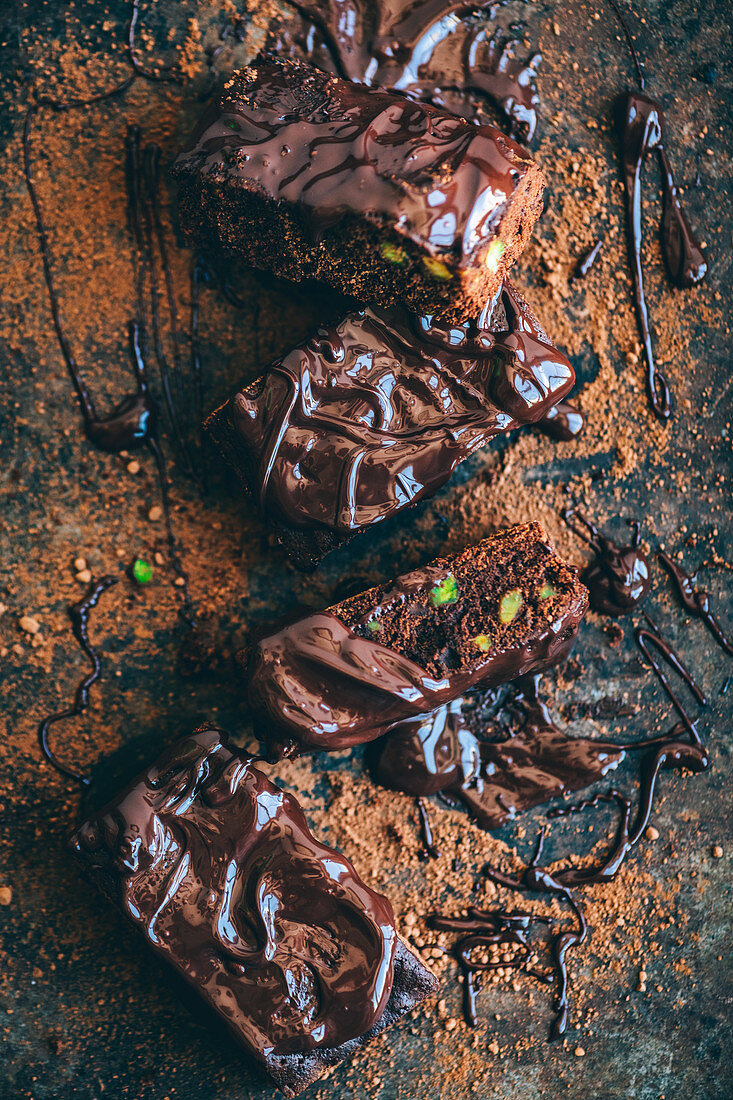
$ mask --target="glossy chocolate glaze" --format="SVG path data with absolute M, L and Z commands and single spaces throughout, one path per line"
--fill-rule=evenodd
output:
M 102 594 L 117 582 L 117 578 L 108 575 L 91 584 L 83 599 L 70 606 L 68 610 L 74 636 L 79 645 L 91 662 L 91 671 L 78 683 L 72 706 L 47 716 L 40 724 L 38 732 L 39 741 L 44 755 L 51 765 L 61 773 L 80 782 L 85 785 L 89 783 L 89 779 L 77 771 L 62 763 L 50 747 L 48 738 L 51 726 L 64 719 L 81 715 L 89 706 L 89 691 L 101 674 L 101 661 L 98 653 L 91 643 L 88 631 L 91 611 L 96 607 Z
M 498 828 L 535 805 L 591 785 L 617 767 L 624 756 L 624 749 L 607 741 L 568 736 L 556 727 L 538 693 L 538 674 L 518 681 L 514 704 L 519 716 L 519 728 L 502 741 L 488 741 L 476 736 L 463 721 L 462 700 L 457 699 L 424 718 L 417 718 L 395 727 L 386 739 L 377 765 L 378 780 L 387 786 L 419 796 L 444 791 L 458 798 L 483 828 Z
M 436 492 L 447 481 L 458 464 L 498 434 L 519 424 L 537 421 L 573 387 L 575 375 L 567 359 L 553 345 L 525 301 L 507 281 L 495 306 L 503 319 L 492 324 L 493 331 L 469 325 L 449 329 L 432 324 L 430 318 L 412 319 L 407 315 L 370 308 L 347 315 L 339 324 L 321 327 L 314 336 L 271 366 L 262 381 L 237 394 L 210 419 L 211 430 L 236 462 L 244 454 L 248 486 L 259 492 L 261 510 L 294 527 L 323 526 L 347 533 L 385 519 L 402 508 Z
M 709 596 L 707 592 L 697 586 L 697 572 L 689 576 L 665 551 L 659 551 L 658 556 L 674 581 L 678 596 L 687 610 L 706 625 L 720 647 L 728 654 L 733 656 L 733 642 L 728 638 L 719 622 L 711 609 Z
M 476 685 L 495 686 L 557 663 L 570 653 L 585 606 L 585 596 L 571 597 L 552 622 L 544 621 L 507 644 L 478 655 L 455 669 L 443 668 L 443 675 L 435 678 L 414 661 L 368 637 L 362 637 L 329 611 L 314 613 L 260 640 L 254 648 L 250 662 L 249 699 L 266 739 L 284 753 L 305 749 L 337 750 L 375 739 L 406 720 L 428 715 Z M 428 567 L 403 576 L 391 587 L 377 609 L 369 612 L 364 621 L 395 601 L 408 601 L 430 589 L 446 575 L 446 570 Z
M 179 741 L 117 798 L 80 828 L 70 844 L 86 868 L 144 935 L 148 944 L 202 995 L 243 1045 L 259 1059 L 333 1047 L 364 1034 L 380 1019 L 390 995 L 397 938 L 390 901 L 366 887 L 345 857 L 315 840 L 294 797 L 274 786 L 249 760 L 229 750 L 221 730 L 208 726 Z
M 538 426 L 545 434 L 558 441 L 570 441 L 579 437 L 585 426 L 585 417 L 579 406 L 567 401 L 560 401 L 550 409 L 544 418 L 539 422 Z
M 536 83 L 541 54 L 537 51 L 524 61 L 516 56 L 521 44 L 515 39 L 506 37 L 500 29 L 472 16 L 479 13 L 496 14 L 499 4 L 445 0 L 346 0 L 293 0 L 303 19 L 300 28 L 293 19 L 278 27 L 273 45 L 279 53 L 305 57 L 318 67 L 330 69 L 355 82 L 396 89 L 409 96 L 439 104 L 467 118 L 480 112 L 480 99 L 485 96 L 505 115 L 513 136 L 529 141 L 535 133 L 539 100 Z
M 591 607 L 599 613 L 614 616 L 624 615 L 638 607 L 648 595 L 650 584 L 650 562 L 639 546 L 639 522 L 633 521 L 634 534 L 631 546 L 621 547 L 598 530 L 595 525 L 576 508 L 568 508 L 563 514 L 563 518 L 574 533 L 594 551 L 597 560 L 583 572 L 583 579 L 590 592 Z
M 308 66 L 264 56 L 231 79 L 219 105 L 202 121 L 191 146 L 175 161 L 178 170 L 226 180 L 295 208 L 312 239 L 350 215 L 367 220 L 413 242 L 433 256 L 445 256 L 460 267 L 480 264 L 519 180 L 533 163 L 524 149 L 492 126 L 477 126 L 437 108 L 387 92 L 369 91 Z
M 433 835 L 427 806 L 422 798 L 418 797 L 416 803 L 423 842 L 423 852 L 425 857 L 438 858 L 440 854 L 439 850 L 435 844 L 433 839 Z

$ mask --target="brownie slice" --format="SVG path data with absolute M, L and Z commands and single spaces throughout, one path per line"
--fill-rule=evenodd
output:
M 296 799 L 272 784 L 250 761 L 226 747 L 226 735 L 211 725 L 176 743 L 116 799 L 84 823 L 70 842 L 90 877 L 143 933 L 150 947 L 195 988 L 217 1017 L 287 1096 L 294 1096 L 438 989 L 435 977 L 397 934 L 390 902 L 364 884 L 346 858 L 313 838 Z
M 542 208 L 543 176 L 528 153 L 495 127 L 477 125 L 435 107 L 389 92 L 372 90 L 326 74 L 306 64 L 265 55 L 231 78 L 218 105 L 206 114 L 187 149 L 178 156 L 173 170 L 180 183 L 180 220 L 189 242 L 245 259 L 246 263 L 292 280 L 319 279 L 358 299 L 383 306 L 404 305 L 416 312 L 459 322 L 479 314 L 487 300 L 492 298 L 525 245 Z
M 237 474 L 246 494 L 253 496 L 297 566 L 309 569 L 326 553 L 360 531 L 435 493 L 449 478 L 458 464 L 497 435 L 520 424 L 539 420 L 572 389 L 575 375 L 567 359 L 552 344 L 526 302 L 507 280 L 494 303 L 485 330 L 469 324 L 450 328 L 394 310 L 364 309 L 318 329 L 313 337 L 297 346 L 219 408 L 205 421 L 208 432 Z
M 588 604 L 588 592 L 578 579 L 577 570 L 561 561 L 540 524 L 530 522 L 500 533 L 450 558 L 441 558 L 388 584 L 376 587 L 286 627 L 260 640 L 240 660 L 249 666 L 249 696 L 261 736 L 280 754 L 307 749 L 340 749 L 381 736 L 403 720 L 428 713 L 477 685 L 496 686 L 559 662 L 568 655 Z

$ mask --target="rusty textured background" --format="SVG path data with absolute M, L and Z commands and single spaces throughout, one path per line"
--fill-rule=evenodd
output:
M 117 916 L 80 879 L 63 846 L 79 808 L 75 791 L 41 765 L 32 732 L 42 713 L 66 697 L 83 660 L 63 634 L 63 610 L 76 589 L 67 582 L 69 546 L 90 547 L 90 563 L 99 571 L 111 546 L 109 500 L 129 550 L 143 537 L 142 500 L 126 501 L 111 460 L 90 450 L 82 439 L 50 325 L 45 343 L 23 338 L 24 317 L 13 315 L 19 339 L 0 348 L 0 486 L 3 526 L 0 584 L 4 646 L 17 641 L 17 617 L 43 603 L 55 613 L 60 637 L 48 676 L 10 650 L 0 668 L 5 728 L 0 793 L 1 883 L 12 886 L 12 903 L 0 909 L 0 1098 L 134 1097 L 138 1100 L 244 1100 L 269 1094 L 229 1042 L 202 1019 Z M 676 908 L 690 919 L 685 949 L 674 948 L 648 995 L 640 998 L 623 978 L 611 992 L 598 990 L 599 1014 L 583 1060 L 556 1048 L 551 1061 L 542 1021 L 510 993 L 496 993 L 499 1037 L 527 1033 L 527 1047 L 503 1062 L 493 1095 L 513 1100 L 555 1097 L 654 1100 L 723 1100 L 733 1095 L 731 1052 L 731 708 L 733 693 L 720 694 L 733 663 L 713 646 L 701 625 L 682 631 L 683 613 L 661 609 L 662 624 L 700 676 L 711 701 L 700 726 L 711 741 L 713 767 L 692 781 L 664 777 L 665 798 L 655 821 L 663 837 L 646 869 L 662 881 L 673 872 L 680 876 Z M 645 1 L 639 40 L 651 85 L 676 127 L 672 154 L 681 182 L 693 182 L 700 152 L 701 187 L 687 189 L 689 210 L 712 256 L 710 286 L 730 307 L 733 179 L 730 142 L 733 101 L 729 0 L 696 4 Z M 80 724 L 90 759 L 98 758 L 92 802 L 171 738 L 210 713 L 239 733 L 247 727 L 236 682 L 216 676 L 195 683 L 181 677 L 176 660 L 179 629 L 169 603 L 161 614 L 142 596 L 100 645 L 123 675 L 107 677 L 91 715 Z M 630 476 L 613 499 L 613 486 L 598 489 L 611 514 L 637 512 L 674 546 L 681 528 L 695 529 L 725 557 L 733 544 L 729 483 L 715 483 L 714 473 L 729 473 L 731 372 L 730 333 L 700 321 L 693 363 L 697 401 L 685 418 L 678 409 L 672 458 L 692 457 L 715 498 L 727 504 L 727 527 L 701 506 L 696 486 L 654 485 L 645 470 Z M 587 140 L 586 118 L 604 118 L 631 71 L 607 7 L 573 3 L 534 5 L 533 26 L 543 45 L 541 132 L 572 148 Z M 231 618 L 259 618 L 284 610 L 308 589 L 264 542 L 256 521 L 246 522 L 239 547 L 240 513 L 221 478 L 204 505 L 173 479 L 193 523 L 223 522 L 222 538 L 248 561 L 248 596 L 230 608 Z M 24 72 L 18 30 L 33 27 L 37 42 L 54 32 L 64 4 L 5 3 L 0 6 L 0 135 L 19 165 L 21 116 L 17 77 Z M 388 1040 L 391 1064 L 380 1064 L 381 1086 L 358 1086 L 338 1072 L 319 1090 L 322 1097 L 412 1098 L 411 1068 L 430 1069 L 430 1017 L 417 1016 L 418 1039 L 407 1027 L 395 1028 Z M 599 629 L 589 624 L 581 636 L 580 657 L 597 675 L 586 676 L 579 690 L 591 700 L 619 684 L 635 698 L 661 698 L 650 677 L 627 677 L 635 656 L 628 636 L 620 652 L 610 652 Z M 409 531 L 393 526 L 328 561 L 309 595 L 320 604 L 344 578 L 389 571 L 400 556 Z M 293 303 L 286 291 L 253 286 L 279 324 L 262 333 L 260 353 L 267 357 L 308 326 L 314 305 Z M 244 317 L 241 353 L 210 364 L 209 406 L 256 362 Z M 423 561 L 439 550 L 445 535 L 430 503 L 417 512 Z M 6 221 L 27 202 L 20 172 L 3 177 L 0 208 Z M 38 260 L 38 276 L 27 287 L 27 316 L 48 315 Z M 113 718 L 115 751 L 93 741 L 103 703 Z M 469 491 L 485 460 L 479 455 L 446 493 Z M 724 607 L 731 574 L 719 573 L 708 582 L 719 607 Z M 572 105 L 561 85 L 570 58 L 580 62 Z M 459 1075 L 441 1093 L 457 1100 L 477 1095 Z M 581 458 L 523 476 L 560 480 Z M 591 355 L 574 361 L 581 379 L 593 377 Z M 27 231 L 14 245 L 35 254 L 35 235 Z M 611 163 L 617 153 L 610 133 L 600 142 Z M 126 4 L 108 4 L 111 20 L 123 21 Z M 95 367 L 95 383 L 107 387 L 106 363 Z M 576 981 L 594 982 L 580 963 L 572 968 Z M 683 954 L 689 974 L 673 968 L 675 953 Z M 687 430 L 690 416 L 703 426 L 697 438 Z M 0 257 L 4 278 L 13 279 L 9 258 Z M 552 179 L 553 200 L 562 194 L 562 179 Z M 722 845 L 725 858 L 711 859 L 712 844 Z

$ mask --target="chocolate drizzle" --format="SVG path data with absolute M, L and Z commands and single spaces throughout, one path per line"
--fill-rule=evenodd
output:
M 647 616 L 648 628 L 639 627 L 635 632 L 636 640 L 681 718 L 668 734 L 612 747 L 621 750 L 642 751 L 638 805 L 632 820 L 632 800 L 615 789 L 598 793 L 574 805 L 562 806 L 549 811 L 548 817 L 557 818 L 579 813 L 605 803 L 615 804 L 621 812 L 615 838 L 609 851 L 597 864 L 583 867 L 571 865 L 551 871 L 539 867 L 545 831 L 540 833 L 533 859 L 517 880 L 489 867 L 483 873 L 493 882 L 508 889 L 534 892 L 563 898 L 573 909 L 577 924 L 575 929 L 563 929 L 551 935 L 550 949 L 554 964 L 554 977 L 527 964 L 531 954 L 528 937 L 535 925 L 549 925 L 552 919 L 542 914 L 517 914 L 501 909 L 487 911 L 470 908 L 468 918 L 433 917 L 430 922 L 438 929 L 469 934 L 458 941 L 456 952 L 465 974 L 466 988 L 465 1006 L 467 1022 L 476 1025 L 477 975 L 483 970 L 506 968 L 520 970 L 545 983 L 555 985 L 554 1010 L 550 1038 L 560 1037 L 566 1030 L 569 1019 L 567 952 L 586 941 L 587 927 L 581 901 L 571 893 L 572 889 L 612 880 L 643 835 L 651 816 L 658 777 L 661 770 L 685 768 L 697 774 L 709 766 L 709 755 L 700 738 L 696 719 L 692 719 L 657 658 L 657 654 L 680 676 L 700 705 L 705 705 L 705 697 L 686 666 Z M 471 951 L 477 946 L 495 945 L 516 944 L 520 949 L 513 959 L 480 964 L 472 959 Z
M 707 273 L 707 260 L 680 202 L 666 148 L 663 113 L 658 103 L 645 94 L 645 81 L 634 42 L 624 16 L 615 0 L 608 0 L 622 25 L 637 73 L 640 91 L 629 91 L 625 105 L 622 140 L 622 160 L 627 202 L 628 234 L 636 313 L 644 351 L 647 393 L 651 408 L 662 421 L 668 419 L 671 413 L 671 397 L 666 379 L 656 367 L 644 287 L 641 255 L 642 225 L 641 171 L 644 161 L 651 152 L 656 151 L 659 158 L 663 185 L 664 209 L 661 236 L 663 254 L 669 275 L 675 285 L 682 288 L 696 285 L 702 281 Z
M 378 778 L 384 785 L 417 795 L 429 795 L 441 791 L 457 797 L 482 827 L 494 830 L 534 806 L 570 792 L 586 788 L 616 768 L 625 755 L 624 747 L 606 741 L 568 736 L 555 726 L 546 707 L 538 695 L 539 674 L 517 680 L 511 705 L 518 726 L 503 740 L 489 740 L 472 732 L 465 721 L 461 698 L 424 717 L 398 724 L 385 739 L 377 766 Z
M 631 546 L 621 547 L 598 530 L 595 525 L 576 508 L 572 507 L 565 510 L 561 516 L 576 536 L 586 543 L 596 554 L 596 561 L 583 572 L 583 579 L 590 591 L 591 607 L 597 612 L 615 617 L 623 615 L 637 608 L 648 595 L 650 584 L 650 562 L 639 546 L 639 521 L 629 521 L 634 530 Z
M 207 427 L 237 469 L 244 469 L 246 485 L 259 493 L 261 510 L 294 527 L 324 526 L 347 534 L 389 517 L 400 509 L 436 492 L 449 478 L 458 464 L 496 435 L 521 423 L 536 422 L 573 387 L 574 375 L 568 360 L 552 344 L 523 297 L 506 281 L 495 305 L 490 330 L 470 325 L 447 327 L 435 325 L 431 318 L 410 319 L 407 315 L 370 308 L 346 316 L 338 325 L 320 327 L 314 336 L 271 366 L 263 378 L 235 396 L 209 419 Z
M 554 1003 L 555 1016 L 551 1025 L 550 1038 L 559 1038 L 566 1031 L 569 1018 L 569 986 L 566 956 L 570 949 L 584 944 L 587 934 L 587 925 L 583 909 L 568 887 L 539 865 L 543 850 L 544 830 L 539 835 L 533 858 L 517 880 L 491 868 L 484 869 L 485 876 L 496 884 L 509 889 L 554 896 L 568 903 L 575 917 L 576 927 L 562 930 L 553 934 L 550 940 L 550 950 L 554 966 L 552 971 L 543 970 L 529 964 L 533 953 L 529 940 L 530 933 L 539 925 L 549 925 L 552 921 L 546 916 L 500 908 L 488 911 L 470 907 L 468 918 L 453 918 L 435 915 L 430 918 L 430 925 L 438 930 L 464 933 L 456 947 L 456 953 L 464 971 L 465 981 L 464 1009 L 468 1023 L 474 1027 L 478 1024 L 476 1007 L 477 975 L 483 972 L 500 969 L 520 970 L 544 984 L 555 986 Z M 514 945 L 518 948 L 511 958 L 485 961 L 473 959 L 472 952 L 479 948 L 490 948 L 494 946 Z
M 82 600 L 70 606 L 68 610 L 74 636 L 91 663 L 92 669 L 80 682 L 77 686 L 72 706 L 64 710 L 52 714 L 43 719 L 38 730 L 39 743 L 48 762 L 61 773 L 86 785 L 90 782 L 89 778 L 61 762 L 56 754 L 50 748 L 48 739 L 51 726 L 67 718 L 80 716 L 88 707 L 90 689 L 99 678 L 101 671 L 100 657 L 90 641 L 88 631 L 90 613 L 97 605 L 102 594 L 118 581 L 115 577 L 108 575 L 92 583 Z
M 150 392 L 145 361 L 145 319 L 144 294 L 146 271 L 150 271 L 156 346 L 160 343 L 157 314 L 157 288 L 154 281 L 151 241 L 154 229 L 157 236 L 170 303 L 174 298 L 157 203 L 157 156 L 150 146 L 146 155 L 154 161 L 148 165 L 147 174 L 152 212 L 148 211 L 149 240 L 146 245 L 142 235 L 141 220 L 142 166 L 140 152 L 140 133 L 136 127 L 127 132 L 125 162 L 129 220 L 137 246 L 136 269 L 137 318 L 129 327 L 130 353 L 137 389 L 127 396 L 106 415 L 98 416 L 91 396 L 82 377 L 62 321 L 52 268 L 47 232 L 34 180 L 31 150 L 31 132 L 35 109 L 31 106 L 26 115 L 23 144 L 25 179 L 35 216 L 44 273 L 56 335 L 81 411 L 87 438 L 93 445 L 108 453 L 116 454 L 146 446 L 154 458 L 160 489 L 171 562 L 180 584 L 182 596 L 182 615 L 189 624 L 194 620 L 188 588 L 188 578 L 182 566 L 172 525 L 167 474 L 164 457 L 157 436 L 158 420 L 156 404 Z M 61 103 L 54 100 L 42 100 L 44 104 L 62 112 L 75 107 L 85 107 L 116 95 L 129 86 L 129 82 L 90 99 Z M 170 396 L 166 362 L 160 358 L 164 391 Z
M 296 799 L 275 786 L 248 760 L 229 750 L 220 730 L 208 726 L 172 745 L 161 758 L 116 799 L 81 827 L 70 845 L 90 873 L 144 935 L 148 944 L 202 994 L 240 1041 L 263 1063 L 300 1052 L 334 1048 L 367 1032 L 382 1017 L 392 989 L 397 938 L 391 903 L 362 882 L 347 859 L 314 839 Z
M 658 557 L 670 574 L 673 580 L 680 599 L 687 610 L 706 625 L 720 647 L 728 654 L 733 656 L 733 643 L 726 635 L 718 620 L 711 610 L 708 592 L 697 587 L 697 572 L 689 576 L 665 551 L 658 551 Z
M 503 115 L 514 138 L 530 141 L 536 129 L 539 100 L 536 83 L 541 54 L 535 51 L 525 61 L 516 56 L 521 43 L 493 25 L 501 3 L 439 0 L 417 3 L 412 0 L 346 0 L 292 0 L 303 18 L 300 26 L 295 18 L 276 24 L 272 46 L 280 55 L 305 57 L 310 63 L 361 84 L 396 89 L 411 97 L 433 102 L 465 117 L 481 116 L 483 98 L 489 100 Z

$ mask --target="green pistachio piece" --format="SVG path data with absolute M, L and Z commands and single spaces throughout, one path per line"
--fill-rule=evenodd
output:
M 501 598 L 499 604 L 499 618 L 502 623 L 507 624 L 514 620 L 522 606 L 523 602 L 523 597 L 520 589 L 514 589 L 505 593 Z
M 456 579 L 451 575 L 449 575 L 432 588 L 429 595 L 429 599 L 432 606 L 436 608 L 449 604 L 455 603 L 458 598 L 459 591 Z
M 366 626 L 368 630 L 372 633 L 376 633 L 381 629 L 381 625 L 376 618 L 372 618 L 367 621 Z
M 499 240 L 494 240 L 489 246 L 487 250 L 484 263 L 487 270 L 493 272 L 498 268 L 499 262 L 505 250 L 505 245 Z
M 550 583 L 545 583 L 540 590 L 539 597 L 544 600 L 556 595 L 556 590 Z
M 473 642 L 483 653 L 488 653 L 492 645 L 492 640 L 488 635 L 481 633 L 474 637 Z
M 447 266 L 440 261 L 430 257 L 423 257 L 423 263 L 430 275 L 439 280 L 450 280 L 453 276 Z
M 383 258 L 390 263 L 397 265 L 403 265 L 407 260 L 407 253 L 400 246 L 387 242 L 383 242 L 380 246 L 380 252 Z
M 152 580 L 153 574 L 153 568 L 149 563 L 142 559 L 138 558 L 133 563 L 131 570 L 133 579 L 139 584 L 143 585 L 147 584 Z

